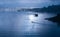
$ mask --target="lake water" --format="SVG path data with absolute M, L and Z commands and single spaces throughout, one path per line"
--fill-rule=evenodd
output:
M 45 18 L 49 18 L 57 15 L 54 13 L 45 13 L 47 12 L 44 13 L 40 12 L 42 13 L 32 12 L 0 12 L 0 37 L 60 37 L 60 28 L 56 25 L 58 24 L 47 20 L 45 20 Z M 34 17 L 36 16 L 33 14 L 38 14 L 38 17 Z

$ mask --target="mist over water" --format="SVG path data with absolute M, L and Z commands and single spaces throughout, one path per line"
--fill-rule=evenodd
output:
M 52 21 L 45 20 L 45 18 L 50 18 L 50 17 L 53 17 L 60 13 L 60 10 L 59 9 L 60 9 L 60 0 L 0 0 L 0 37 L 60 37 L 60 26 L 58 27 L 58 23 L 57 22 L 52 22 Z M 30 9 L 31 11 L 29 11 Z M 35 9 L 37 9 L 35 10 Z M 35 12 L 35 11 L 37 11 Z M 36 14 L 38 14 L 36 15 Z M 40 9 L 39 9 L 40 8 Z M 56 12 L 56 13 L 55 13 Z M 59 25 L 60 25 L 60 24 Z
M 47 18 L 52 17 L 57 15 L 53 13 L 43 13 L 29 12 L 0 12 L 0 37 L 21 37 L 19 36 L 24 37 L 28 37 L 29 36 L 30 37 L 31 34 L 32 37 L 36 36 L 34 37 L 49 37 L 60 36 L 59 34 L 60 34 L 59 30 L 60 32 L 60 28 L 57 27 L 57 23 L 52 22 L 44 19 Z M 33 14 L 38 14 L 38 17 L 34 17 L 36 16 Z

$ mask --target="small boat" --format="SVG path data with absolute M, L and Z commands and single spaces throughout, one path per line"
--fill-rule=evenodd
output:
M 38 14 L 34 14 L 36 18 L 37 16 L 38 18 Z

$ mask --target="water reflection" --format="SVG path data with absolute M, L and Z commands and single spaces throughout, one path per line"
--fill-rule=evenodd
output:
M 49 36 L 52 36 L 54 33 L 57 33 L 55 31 L 56 30 L 56 24 L 46 20 L 43 19 L 49 17 L 55 16 L 54 14 L 47 14 L 47 13 L 38 13 L 38 17 L 35 17 L 35 15 L 34 15 L 35 13 L 31 12 L 31 14 L 27 12 L 26 14 L 24 11 L 23 13 L 12 13 L 12 12 L 11 13 L 8 13 L 6 12 L 6 13 L 3 13 L 0 15 L 0 22 L 2 22 L 2 23 L 0 23 L 0 30 L 1 30 L 0 32 L 0 35 L 2 33 L 3 36 L 3 33 L 5 33 L 6 34 L 6 32 L 7 32 L 8 35 L 6 35 L 7 37 L 8 35 L 16 37 L 15 36 L 18 36 L 19 37 L 20 35 L 40 35 L 40 36 L 48 36 L 49 35 Z M 3 20 L 3 23 L 1 19 L 5 19 Z M 7 23 L 7 20 L 9 23 Z M 1 30 L 1 27 L 3 30 Z M 32 23 L 32 21 L 34 22 Z M 2 25 L 2 24 L 4 24 Z M 1 31 L 3 31 L 1 32 Z M 4 31 L 6 31 L 4 32 Z M 5 22 L 4 22 L 5 21 Z M 5 36 L 5 35 L 4 35 Z
M 35 17 L 35 15 L 29 15 L 29 19 L 31 22 L 34 21 L 38 20 L 38 17 Z
M 35 19 L 34 15 L 29 15 L 29 19 L 30 21 L 34 21 L 36 18 Z

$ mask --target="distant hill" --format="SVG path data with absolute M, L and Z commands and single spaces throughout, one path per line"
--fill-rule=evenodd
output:
M 28 9 L 26 10 L 37 12 L 60 12 L 60 5 L 54 5 L 50 6 L 41 8 L 38 8 Z
M 60 12 L 60 5 L 53 5 L 51 6 L 45 7 L 41 9 L 41 11 L 52 12 Z
M 24 8 L 20 10 L 17 10 L 18 12 L 23 11 L 28 11 L 39 12 L 46 12 L 50 13 L 48 12 L 52 13 L 50 12 L 56 13 L 56 12 L 60 13 L 60 5 L 51 5 L 51 6 L 40 8 L 25 8 L 27 9 Z
M 60 14 L 57 14 L 56 16 L 48 18 L 45 18 L 45 20 L 51 21 L 57 23 L 59 27 L 60 25 Z

